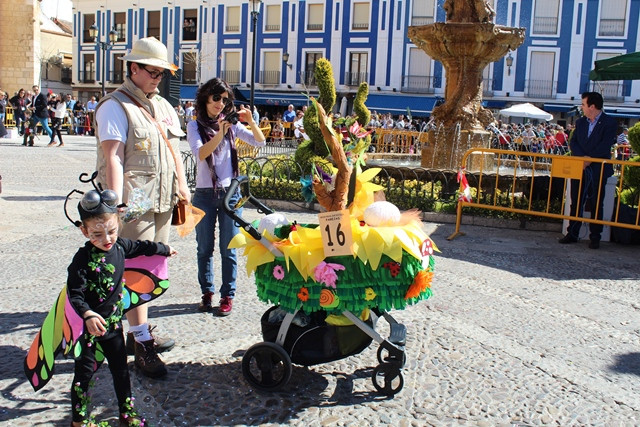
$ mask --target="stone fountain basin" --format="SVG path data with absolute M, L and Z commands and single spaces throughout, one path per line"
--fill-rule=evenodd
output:
M 473 57 L 487 64 L 499 60 L 510 50 L 514 49 L 522 43 L 524 29 L 502 26 L 490 23 L 444 22 L 440 22 L 421 26 L 409 27 L 408 36 L 416 45 L 424 50 L 432 57 L 444 62 L 448 59 L 458 60 L 462 57 L 466 58 Z

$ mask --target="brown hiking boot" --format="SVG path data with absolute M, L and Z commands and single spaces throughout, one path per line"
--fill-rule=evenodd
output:
M 208 312 L 212 310 L 212 301 L 213 293 L 211 292 L 207 292 L 202 295 L 202 297 L 201 301 L 198 307 L 198 311 L 203 312 Z
M 142 372 L 146 376 L 154 378 L 163 376 L 167 374 L 167 370 L 165 365 L 156 353 L 153 340 L 149 340 L 141 343 L 135 342 L 135 364 Z
M 171 350 L 175 345 L 175 341 L 170 338 L 160 337 L 152 334 L 156 327 L 149 324 L 149 331 L 155 344 L 155 349 L 156 353 L 162 353 Z M 128 355 L 134 355 L 134 345 L 135 339 L 132 332 L 128 332 L 126 339 L 126 350 Z

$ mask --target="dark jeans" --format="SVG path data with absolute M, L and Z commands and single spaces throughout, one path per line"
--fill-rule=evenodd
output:
M 111 373 L 119 407 L 119 412 L 123 413 L 127 412 L 127 406 L 126 399 L 131 397 L 131 391 L 130 378 L 127 363 L 127 352 L 126 354 L 124 335 L 121 329 L 115 333 L 113 337 L 105 340 L 96 341 L 101 347 L 108 362 L 109 369 Z M 96 346 L 95 344 L 90 347 L 85 347 L 80 358 L 75 361 L 75 373 L 72 384 L 71 395 L 71 402 L 74 422 L 82 422 L 88 415 L 83 416 L 79 414 L 76 405 L 80 404 L 81 398 L 75 390 L 75 385 L 79 383 L 80 387 L 85 394 L 88 392 L 90 382 L 94 374 L 103 362 L 96 362 L 95 353 Z
M 601 220 L 603 216 L 603 204 L 605 188 L 607 180 L 613 173 L 612 165 L 604 165 L 605 169 L 601 179 L 600 177 L 602 166 L 600 163 L 592 163 L 583 170 L 581 196 L 579 193 L 580 181 L 571 179 L 571 199 L 570 216 L 576 216 L 576 210 L 580 216 L 583 213 L 585 206 L 590 207 L 591 214 L 591 218 Z M 590 241 L 600 242 L 601 234 L 603 228 L 602 224 L 589 223 Z M 567 234 L 576 239 L 580 238 L 579 233 L 581 225 L 581 221 L 570 220 L 567 230 Z M 600 196 L 597 201 L 598 191 L 600 191 Z M 577 210 L 579 204 L 580 209 Z
M 55 118 L 55 116 L 52 120 L 52 124 L 51 128 L 52 130 L 51 141 L 49 142 L 53 142 L 55 138 L 56 133 L 59 139 L 59 143 L 63 143 L 62 135 L 61 133 L 62 119 L 60 118 Z

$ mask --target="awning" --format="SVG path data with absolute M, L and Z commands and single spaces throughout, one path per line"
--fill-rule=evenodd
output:
M 181 85 L 180 88 L 180 99 L 183 100 L 194 100 L 197 92 L 198 86 L 191 86 Z
M 369 110 L 381 113 L 404 114 L 408 114 L 408 108 L 413 116 L 430 116 L 438 97 L 420 96 L 394 95 L 389 95 L 369 94 L 365 104 Z
M 505 107 L 506 105 L 506 101 L 500 100 L 487 99 L 482 101 L 482 107 L 492 109 L 501 109 Z
M 286 107 L 290 104 L 297 106 L 308 105 L 310 102 L 305 94 L 293 91 L 291 92 L 274 92 L 254 91 L 254 105 L 282 106 Z M 250 102 L 250 89 L 241 89 L 235 88 L 235 94 L 238 99 L 242 96 L 242 100 L 248 103 Z M 317 94 L 310 94 L 313 96 L 317 96 Z
M 614 117 L 627 118 L 640 118 L 640 110 L 636 110 L 614 109 L 607 109 L 605 106 L 605 113 L 610 116 Z
M 620 55 L 606 59 L 595 61 L 594 68 L 589 75 L 589 80 L 635 80 L 640 79 L 640 51 L 631 53 Z
M 545 103 L 543 108 L 545 111 L 556 112 L 568 113 L 569 112 L 576 107 L 576 105 L 566 104 L 557 104 Z

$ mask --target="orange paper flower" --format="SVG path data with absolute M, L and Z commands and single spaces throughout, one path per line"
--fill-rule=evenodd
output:
M 432 280 L 433 272 L 424 270 L 418 272 L 414 279 L 405 296 L 405 299 L 408 299 L 417 297 L 429 287 Z
M 305 287 L 301 287 L 299 292 L 297 295 L 299 299 L 303 302 L 304 302 L 308 301 L 309 297 L 309 293 L 307 288 Z

